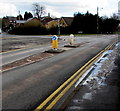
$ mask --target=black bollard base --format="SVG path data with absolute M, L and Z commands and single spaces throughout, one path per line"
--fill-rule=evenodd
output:
M 80 46 L 81 45 L 75 44 L 73 45 L 65 45 L 64 47 L 76 48 Z
M 50 49 L 44 52 L 51 53 L 61 53 L 65 51 L 66 50 L 60 49 Z

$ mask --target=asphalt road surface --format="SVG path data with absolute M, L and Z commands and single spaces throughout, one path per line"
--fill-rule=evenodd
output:
M 102 111 L 106 110 L 113 111 L 119 111 L 120 109 L 120 99 L 119 101 L 120 95 L 120 41 L 113 49 L 108 51 L 106 56 L 96 64 L 96 68 L 94 68 L 93 72 L 92 70 L 90 76 L 81 84 L 79 84 L 79 87 L 73 97 L 71 97 L 71 101 L 69 96 L 69 100 L 68 105 L 66 105 L 66 107 L 65 111 L 85 111 L 83 110 L 92 111 L 90 110 L 97 111 L 97 110 Z
M 25 36 L 9 35 L 3 34 L 2 37 L 2 50 L 9 50 L 11 51 L 9 51 L 1 53 L 0 54 L 1 56 L 2 54 L 2 65 L 4 65 L 15 61 L 29 56 L 35 54 L 42 52 L 44 52 L 46 50 L 50 49 L 52 47 L 51 44 L 51 40 L 52 36 Z M 75 37 L 75 43 L 79 43 L 90 42 L 99 41 L 97 40 L 103 38 L 105 39 L 103 40 L 108 39 L 105 37 L 107 37 L 106 35 L 102 35 L 96 36 L 97 35 L 93 35 L 91 36 L 87 36 Z M 59 46 L 60 48 L 64 46 L 64 45 L 69 43 L 69 36 L 65 36 L 61 37 L 61 40 L 59 40 Z M 110 37 L 109 39 L 115 38 L 113 37 L 116 35 L 111 35 L 113 36 L 108 36 Z M 21 49 L 14 50 L 10 50 L 11 49 L 16 49 L 16 47 Z M 65 39 L 65 41 L 62 40 Z M 97 37 L 98 39 L 96 39 Z
M 88 37 L 90 36 L 84 37 L 76 37 L 75 43 L 83 42 L 87 42 L 86 43 L 79 47 L 64 52 L 52 57 L 33 64 L 27 65 L 23 67 L 19 67 L 19 68 L 8 71 L 2 73 L 2 84 L 3 88 L 2 97 L 2 103 L 3 109 L 34 109 L 44 100 L 55 90 L 66 80 L 75 72 L 89 60 L 108 45 L 109 44 L 114 41 L 118 39 L 117 35 L 102 35 L 98 36 L 94 36 Z M 61 47 L 65 43 L 61 43 Z
M 8 35 L 4 34 L 3 35 L 1 39 L 2 39 L 2 52 L 4 53 L 1 53 L 2 57 L 2 65 L 4 65 L 15 61 L 26 57 L 40 52 L 41 51 L 43 51 L 43 49 L 48 47 L 49 49 L 51 41 L 51 36 L 25 36 Z M 49 43 L 49 47 L 48 45 Z

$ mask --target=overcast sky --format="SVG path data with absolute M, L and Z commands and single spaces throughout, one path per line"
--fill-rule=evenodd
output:
M 13 0 L 0 0 L 0 17 L 7 16 L 17 16 L 20 9 L 20 12 L 23 16 L 26 10 L 27 11 L 33 13 L 33 5 L 34 3 L 38 3 L 45 6 L 46 8 L 46 12 L 49 13 L 49 11 L 51 15 L 57 17 L 65 16 L 67 17 L 71 17 L 73 16 L 75 12 L 86 13 L 88 11 L 93 14 L 96 14 L 97 12 L 97 7 L 99 7 L 99 15 L 102 16 L 110 16 L 114 13 L 117 13 L 118 11 L 118 4 L 119 0 L 19 0 L 21 1 Z

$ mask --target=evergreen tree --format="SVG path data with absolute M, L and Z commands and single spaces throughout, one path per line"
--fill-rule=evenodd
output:
M 23 18 L 21 14 L 17 16 L 17 20 L 23 20 Z
M 27 10 L 24 15 L 24 20 L 26 20 L 30 18 L 33 18 L 33 15 L 29 12 L 28 14 Z
M 90 33 L 88 34 L 93 33 L 97 33 L 97 15 L 94 15 L 90 13 L 89 14 L 88 10 L 86 14 L 83 14 L 79 13 L 79 12 L 74 14 L 74 19 L 70 28 L 72 33 L 79 33 L 77 32 Z M 116 19 L 112 17 L 113 18 L 108 18 L 104 19 L 100 17 L 98 17 L 99 31 L 99 33 L 114 33 L 112 32 L 116 31 L 116 27 L 118 26 L 119 22 L 120 21 Z

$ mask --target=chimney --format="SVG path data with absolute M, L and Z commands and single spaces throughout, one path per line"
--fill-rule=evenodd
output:
M 48 17 L 50 17 L 50 13 L 48 13 Z

